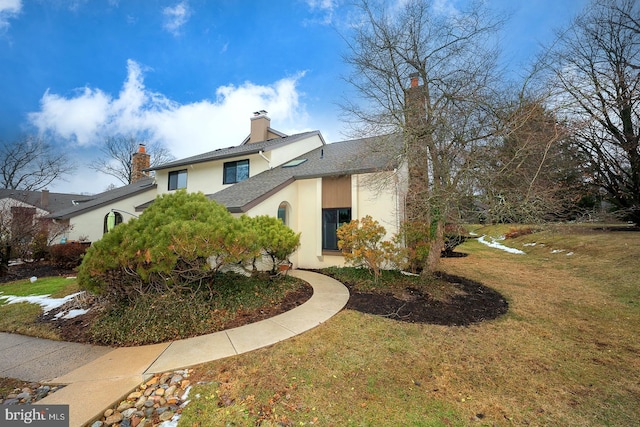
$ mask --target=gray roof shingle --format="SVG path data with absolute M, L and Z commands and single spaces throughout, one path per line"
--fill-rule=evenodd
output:
M 392 135 L 344 141 L 328 144 L 300 156 L 296 160 L 307 160 L 293 167 L 280 166 L 261 173 L 208 196 L 211 199 L 226 206 L 230 211 L 236 213 L 245 212 L 258 203 L 295 180 L 331 176 L 358 174 L 387 170 L 391 170 L 397 166 L 401 147 L 401 138 Z
M 261 151 L 270 150 L 284 146 L 309 137 L 315 135 L 319 135 L 322 140 L 322 137 L 317 130 L 279 138 L 275 138 L 260 142 L 252 143 L 247 143 L 242 145 L 220 149 L 178 160 L 170 162 L 147 169 L 150 170 L 160 170 L 190 165 L 205 162 L 218 160 L 251 154 L 255 154 Z
M 10 189 L 0 189 L 0 199 L 11 198 L 28 204 L 48 212 L 54 212 L 74 205 L 74 201 L 83 201 L 91 199 L 92 196 L 88 196 L 66 193 L 59 193 L 49 192 L 47 199 L 48 199 L 48 203 L 43 204 L 43 191 L 30 191 Z
M 56 211 L 49 215 L 50 218 L 63 219 L 70 218 L 102 206 L 107 206 L 114 202 L 157 187 L 153 178 L 143 178 L 137 182 L 92 196 L 86 198 L 77 205 Z

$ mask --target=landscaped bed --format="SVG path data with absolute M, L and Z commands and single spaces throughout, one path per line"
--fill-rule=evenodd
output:
M 76 342 L 118 346 L 150 344 L 224 330 L 265 319 L 289 310 L 307 301 L 313 292 L 310 286 L 290 277 L 285 280 L 271 280 L 267 274 L 257 279 L 243 278 L 230 274 L 225 298 L 236 301 L 234 310 L 217 308 L 202 295 L 188 294 L 148 295 L 133 304 L 124 303 L 111 309 L 107 316 L 101 299 L 89 294 L 82 295 L 56 308 L 37 316 L 33 324 L 51 331 L 46 337 Z M 366 269 L 344 268 L 330 268 L 319 272 L 331 276 L 344 283 L 350 290 L 350 298 L 346 308 L 406 322 L 461 326 L 496 318 L 508 311 L 508 304 L 500 294 L 479 283 L 458 277 L 441 274 L 434 277 L 418 277 L 390 271 L 385 272 L 377 282 Z M 73 276 L 73 271 L 55 268 L 44 263 L 16 265 L 10 268 L 10 279 L 20 279 L 25 283 L 36 274 L 47 275 Z M 89 310 L 85 313 L 71 317 L 65 315 L 75 309 Z M 265 287 L 258 284 L 266 280 L 272 283 Z M 154 334 L 154 327 L 162 330 Z M 200 321 L 193 318 L 200 315 Z

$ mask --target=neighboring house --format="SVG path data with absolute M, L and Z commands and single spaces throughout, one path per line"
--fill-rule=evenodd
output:
M 74 240 L 83 236 L 94 242 L 106 232 L 106 217 L 112 209 L 119 214 L 119 221 L 126 221 L 141 212 L 159 195 L 182 189 L 191 192 L 201 192 L 225 206 L 232 214 L 267 215 L 277 217 L 296 232 L 301 232 L 301 246 L 290 259 L 295 267 L 316 268 L 343 264 L 344 260 L 337 248 L 336 230 L 344 222 L 370 215 L 386 228 L 389 236 L 396 232 L 402 219 L 406 184 L 406 169 L 398 163 L 400 139 L 391 137 L 367 138 L 327 144 L 318 130 L 289 136 L 272 129 L 265 111 L 261 111 L 251 117 L 251 133 L 240 145 L 217 150 L 149 168 L 147 153 L 134 155 L 134 170 L 143 167 L 143 172 L 155 172 L 155 178 L 144 177 L 130 185 L 103 193 L 74 207 L 56 212 L 51 216 L 59 221 L 68 221 L 72 228 L 67 238 Z
M 66 240 L 83 240 L 93 242 L 99 240 L 107 231 L 107 215 L 113 210 L 116 217 L 116 225 L 138 216 L 142 212 L 136 211 L 136 207 L 153 200 L 156 196 L 156 185 L 152 177 L 144 177 L 131 184 L 91 196 L 84 197 L 82 200 L 76 201 L 74 205 L 55 211 L 49 217 L 70 227 L 66 236 Z
M 56 239 L 62 236 L 66 233 L 64 224 L 56 224 L 48 216 L 53 212 L 61 210 L 71 206 L 79 200 L 83 200 L 85 196 L 80 196 L 76 194 L 52 193 L 47 190 L 39 191 L 34 191 L 7 189 L 0 189 L 0 241 L 4 248 L 4 244 L 11 245 L 15 256 L 27 256 L 30 244 L 33 238 L 43 232 L 47 233 L 47 243 L 57 243 Z

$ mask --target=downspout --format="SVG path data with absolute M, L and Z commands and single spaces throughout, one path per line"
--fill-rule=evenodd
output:
M 270 160 L 262 153 L 264 153 L 263 150 L 261 150 L 257 153 L 268 163 L 269 169 L 271 169 Z

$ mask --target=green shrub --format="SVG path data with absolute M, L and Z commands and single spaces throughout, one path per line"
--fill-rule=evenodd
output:
M 300 246 L 300 233 L 296 233 L 288 227 L 279 219 L 271 216 L 263 215 L 264 216 L 251 217 L 245 216 L 241 219 L 246 222 L 247 226 L 255 231 L 257 237 L 257 241 L 264 255 L 270 258 L 272 265 L 272 272 L 276 271 L 278 265 L 284 262 L 288 262 L 289 256 Z
M 178 192 L 159 196 L 139 218 L 117 226 L 92 246 L 86 254 L 78 273 L 78 280 L 82 287 L 115 300 L 125 298 L 132 300 L 148 292 L 165 292 L 174 287 L 186 289 L 194 287 L 211 286 L 213 276 L 223 266 L 233 264 L 247 264 L 257 256 L 260 250 L 253 231 L 246 223 L 233 217 L 223 206 L 206 198 L 202 193 Z

